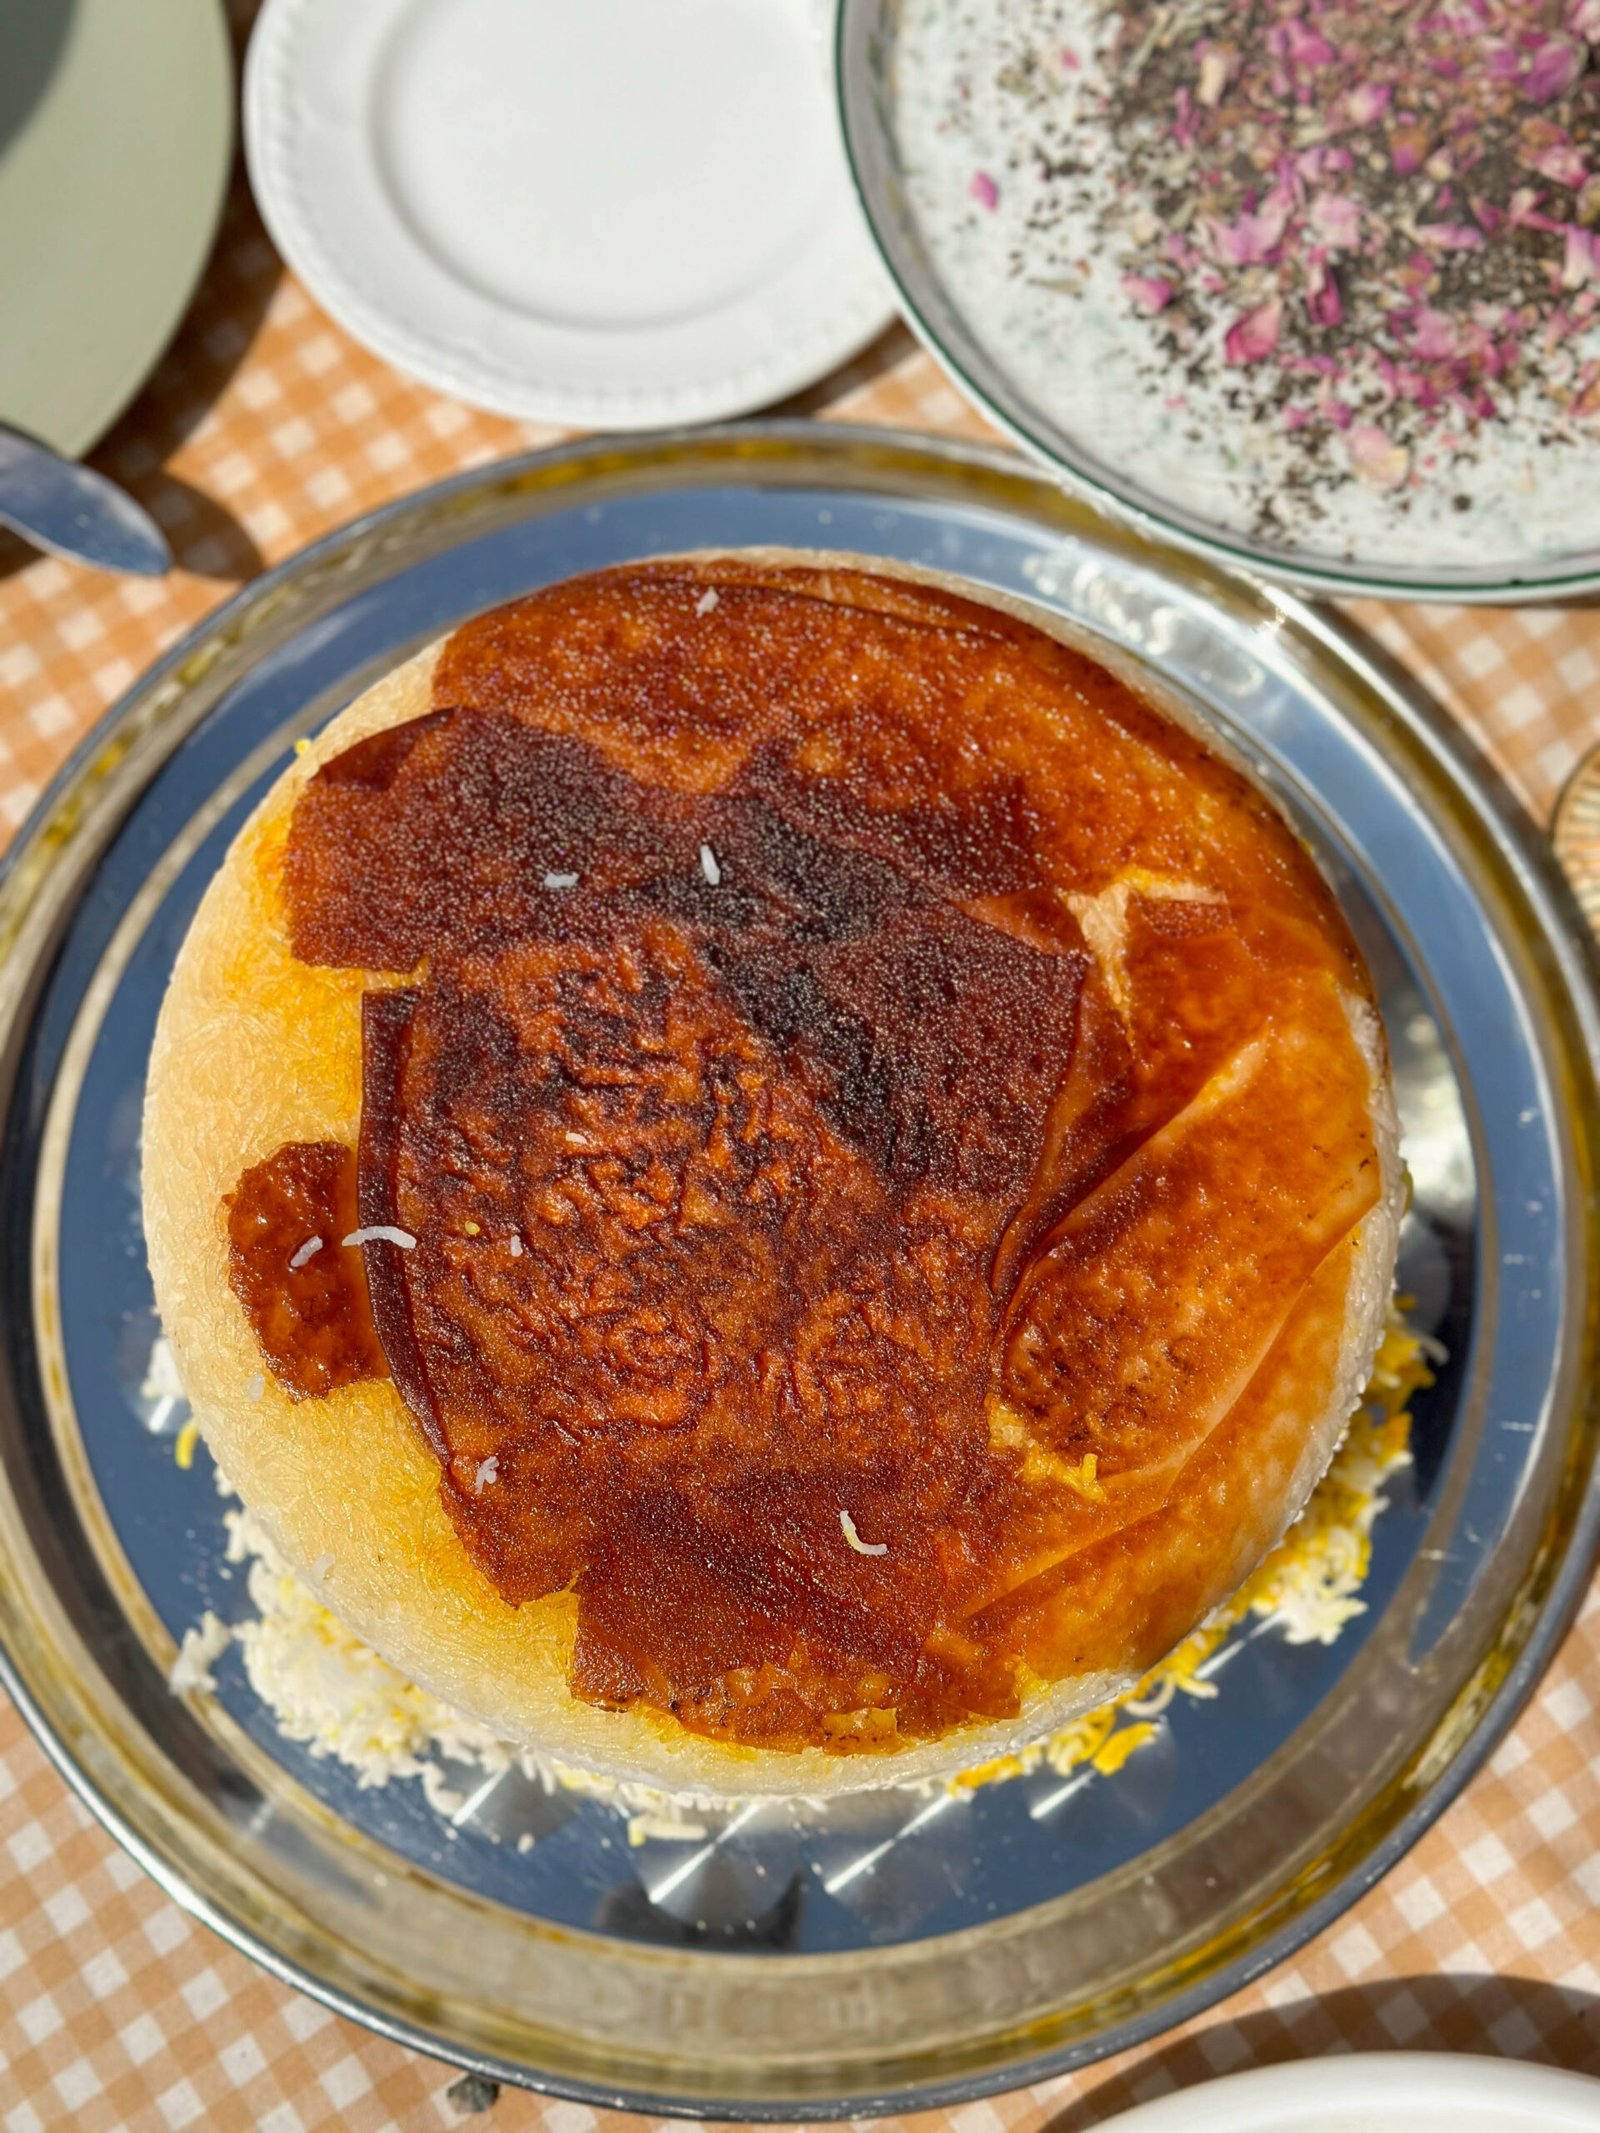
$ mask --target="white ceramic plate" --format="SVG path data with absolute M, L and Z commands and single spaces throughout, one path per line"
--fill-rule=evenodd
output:
M 266 0 L 249 49 L 244 130 L 251 178 L 270 230 L 292 267 L 331 316 L 387 360 L 438 390 L 519 419 L 619 429 L 716 419 L 775 401 L 823 375 L 888 323 L 894 305 L 845 172 L 814 0 L 320 0 Z
M 1600 2083 L 1578 2074 L 1505 2060 L 1410 2053 L 1380 2053 L 1318 2060 L 1246 2072 L 1174 2094 L 1113 2119 L 1108 2133 L 1593 2133 L 1600 2124 Z

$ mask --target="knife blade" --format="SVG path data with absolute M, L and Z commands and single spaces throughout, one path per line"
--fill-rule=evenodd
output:
M 67 558 L 107 570 L 150 576 L 163 575 L 174 566 L 166 539 L 140 504 L 104 476 L 22 433 L 0 424 L 0 520 L 33 544 Z

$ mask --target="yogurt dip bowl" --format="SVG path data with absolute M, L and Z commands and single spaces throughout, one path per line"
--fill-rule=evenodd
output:
M 1249 50 L 1230 41 L 1227 10 L 1198 8 L 1177 19 L 1089 0 L 844 0 L 836 59 L 843 125 L 858 189 L 913 328 L 985 413 L 1073 485 L 1167 539 L 1323 590 L 1492 602 L 1600 584 L 1600 533 L 1591 502 L 1600 465 L 1600 260 L 1589 218 L 1600 209 L 1599 89 L 1584 6 L 1550 10 L 1535 27 L 1508 4 L 1442 6 L 1404 34 L 1397 10 L 1279 7 Z

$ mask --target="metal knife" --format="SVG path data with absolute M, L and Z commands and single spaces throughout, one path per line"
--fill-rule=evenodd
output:
M 102 569 L 149 576 L 161 576 L 174 566 L 166 539 L 142 507 L 106 477 L 16 430 L 0 424 L 0 521 L 40 548 Z

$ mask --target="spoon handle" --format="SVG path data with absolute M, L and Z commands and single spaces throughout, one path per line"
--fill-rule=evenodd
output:
M 149 576 L 163 575 L 174 566 L 166 539 L 141 505 L 104 476 L 16 430 L 0 425 L 0 521 L 40 548 L 106 570 Z

